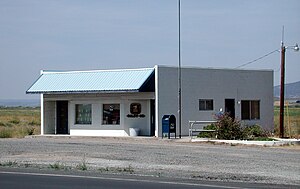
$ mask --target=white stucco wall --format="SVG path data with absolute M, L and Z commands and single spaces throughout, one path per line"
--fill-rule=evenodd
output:
M 55 131 L 56 123 L 55 118 L 56 114 L 55 105 L 57 100 L 63 100 L 68 101 L 68 126 L 70 135 L 93 136 L 129 136 L 129 128 L 139 128 L 141 132 L 139 134 L 149 136 L 150 134 L 150 99 L 154 99 L 154 93 L 148 92 L 143 93 L 135 93 L 113 94 L 89 94 L 67 95 L 69 94 L 61 95 L 44 95 L 44 109 L 45 117 L 44 121 L 49 131 L 44 134 L 55 134 L 54 129 Z M 106 125 L 102 124 L 103 114 L 103 104 L 120 104 L 120 125 Z M 75 124 L 75 104 L 92 104 L 92 124 Z M 128 118 L 126 115 L 130 113 L 130 103 L 140 103 L 142 108 L 142 113 L 146 116 L 142 118 Z
M 271 71 L 238 70 L 220 69 L 183 68 L 182 69 L 182 135 L 188 135 L 188 120 L 213 120 L 213 115 L 218 112 L 221 107 L 224 111 L 225 99 L 235 99 L 235 114 L 237 118 L 241 118 L 241 105 L 238 103 L 242 100 L 260 100 L 260 119 L 258 120 L 242 121 L 246 124 L 253 124 L 257 123 L 265 128 L 273 128 L 273 72 Z M 161 128 L 161 119 L 164 114 L 175 114 L 177 121 L 177 133 L 179 133 L 178 128 L 178 69 L 174 67 L 157 66 L 157 89 L 158 105 L 157 109 L 159 128 Z M 214 111 L 199 111 L 199 99 L 214 99 Z M 159 129 L 158 133 L 161 137 L 161 130 Z
M 141 132 L 139 133 L 142 135 L 149 136 L 150 134 L 150 100 L 126 100 L 128 101 L 124 101 L 124 112 L 125 116 L 124 123 L 124 129 L 129 135 L 129 128 L 136 128 L 140 129 Z M 144 114 L 145 116 L 146 117 L 131 118 L 126 116 L 129 114 L 130 114 L 130 104 L 132 103 L 140 103 L 142 108 L 141 109 L 141 114 Z

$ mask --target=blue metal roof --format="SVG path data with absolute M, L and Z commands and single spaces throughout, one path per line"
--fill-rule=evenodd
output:
M 37 80 L 25 93 L 64 93 L 68 93 L 109 92 L 138 92 L 143 85 L 150 77 L 154 72 L 154 68 L 145 68 L 143 69 L 137 69 L 115 70 L 106 70 L 84 71 L 55 72 L 43 72 L 41 76 Z

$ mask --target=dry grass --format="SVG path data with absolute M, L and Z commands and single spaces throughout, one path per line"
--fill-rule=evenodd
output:
M 40 107 L 35 108 L 29 107 L 17 107 L 13 108 L 11 107 L 7 108 L 3 107 L 0 107 L 0 138 L 21 138 L 27 135 L 32 135 L 40 134 Z M 290 106 L 289 109 L 285 108 L 285 135 L 291 137 L 300 138 L 300 106 Z M 279 107 L 275 105 L 274 110 L 274 116 L 275 134 L 278 135 L 279 127 Z M 287 114 L 288 111 L 288 116 Z
M 27 135 L 41 134 L 40 133 L 40 108 L 26 107 L 0 107 L 0 138 L 21 138 Z
M 289 108 L 285 107 L 284 122 L 285 136 L 287 137 L 300 138 L 300 106 L 291 106 L 287 107 Z M 276 106 L 274 108 L 274 116 L 275 134 L 278 135 L 279 133 L 279 108 L 280 107 Z

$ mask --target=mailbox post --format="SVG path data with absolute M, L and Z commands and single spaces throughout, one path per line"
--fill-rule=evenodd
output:
M 173 133 L 175 134 L 175 139 L 176 137 L 176 119 L 174 115 L 164 115 L 162 119 L 162 139 L 166 134 L 168 135 L 168 139 L 170 139 L 170 134 Z

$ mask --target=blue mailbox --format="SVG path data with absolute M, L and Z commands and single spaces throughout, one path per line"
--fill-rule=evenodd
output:
M 175 139 L 176 137 L 176 119 L 174 115 L 164 115 L 162 119 L 162 138 L 166 135 L 168 135 L 169 140 L 170 138 L 170 134 L 173 133 L 175 134 Z

